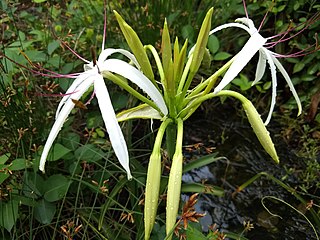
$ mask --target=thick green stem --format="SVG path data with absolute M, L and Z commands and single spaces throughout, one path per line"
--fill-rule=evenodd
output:
M 172 122 L 171 122 L 167 128 L 166 133 L 166 149 L 170 160 L 171 159 L 172 159 L 174 154 L 176 143 L 177 126 L 176 123 Z
M 174 227 L 176 222 L 176 218 L 178 213 L 180 199 L 181 185 L 182 176 L 183 156 L 182 152 L 183 130 L 183 123 L 182 119 L 177 119 L 177 139 L 175 152 L 173 158 L 169 177 L 168 186 L 167 196 L 166 217 L 166 232 L 168 236 Z M 167 238 L 171 240 L 171 237 Z
M 164 133 L 168 125 L 172 120 L 167 118 L 161 125 L 158 131 L 153 150 L 149 161 L 147 177 L 146 183 L 145 198 L 144 216 L 145 234 L 145 238 L 146 240 L 150 238 L 150 235 L 153 228 L 156 216 L 158 204 L 161 175 L 161 146 Z

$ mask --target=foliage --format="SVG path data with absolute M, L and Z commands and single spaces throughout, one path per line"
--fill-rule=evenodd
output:
M 132 134 L 132 164 L 135 174 L 135 181 L 127 181 L 122 170 L 114 164 L 115 158 L 106 137 L 106 132 L 94 101 L 89 111 L 77 108 L 73 111 L 50 155 L 48 173 L 44 175 L 37 173 L 42 144 L 48 134 L 57 98 L 51 95 L 67 89 L 70 83 L 66 78 L 59 81 L 35 76 L 29 71 L 3 58 L 0 61 L 0 117 L 1 121 L 0 146 L 0 217 L 1 235 L 2 239 L 58 238 L 139 239 L 144 235 L 141 201 L 146 180 L 146 155 L 150 155 L 150 151 L 138 148 L 144 148 L 154 141 L 149 135 L 136 141 L 134 135 L 149 133 L 146 127 L 142 132 L 130 127 L 131 123 L 125 123 L 129 139 Z M 63 73 L 81 71 L 80 62 L 60 44 L 59 38 L 65 41 L 84 57 L 89 58 L 87 48 L 101 44 L 103 29 L 103 1 L 39 1 L 18 3 L 14 1 L 1 0 L 0 4 L 1 8 L 1 52 L 20 64 L 31 68 L 35 65 Z M 187 39 L 191 47 L 196 41 L 196 36 L 206 12 L 212 6 L 212 1 L 109 1 L 107 10 L 116 9 L 131 24 L 145 44 L 151 43 L 160 49 L 160 38 L 164 20 L 166 16 L 170 35 Z M 295 21 L 294 25 L 304 22 L 320 9 L 315 1 L 300 1 L 278 1 L 265 20 L 263 36 L 268 36 L 270 32 L 282 32 L 286 30 L 291 18 Z M 290 74 L 298 88 L 305 107 L 309 104 L 311 96 L 320 90 L 316 80 L 320 70 L 319 51 L 299 59 L 285 59 L 290 70 Z M 220 61 L 228 60 L 232 54 L 239 50 L 246 38 L 244 35 L 232 42 L 227 32 L 218 38 L 214 35 L 209 38 L 207 47 L 209 51 L 204 53 L 205 60 L 195 78 L 200 82 L 202 78 L 208 76 L 208 68 L 217 69 L 221 67 Z M 232 21 L 237 17 L 244 15 L 242 1 L 216 2 L 213 20 L 214 25 Z M 270 82 L 256 86 L 252 93 L 247 91 L 250 85 L 253 68 L 249 66 L 230 87 L 244 91 L 256 102 L 266 101 L 260 93 L 269 92 Z M 277 46 L 277 52 L 293 52 L 308 47 L 319 26 L 319 21 L 285 45 Z M 112 46 L 129 47 L 123 41 L 116 23 L 116 19 L 109 10 L 107 29 L 107 46 Z M 110 86 L 113 92 L 112 100 L 117 111 L 127 107 L 135 106 L 136 102 L 119 88 Z M 306 193 L 318 183 L 316 170 L 319 166 L 316 161 L 307 161 L 308 166 L 303 178 L 305 183 L 301 186 Z M 199 182 L 195 184 L 183 184 L 181 188 L 184 192 L 208 192 L 219 196 L 223 196 L 223 189 Z M 259 22 L 273 1 L 253 1 L 248 4 L 249 15 Z M 164 200 L 160 200 L 156 228 L 153 232 L 154 239 L 163 239 Z M 285 90 L 280 98 L 287 115 L 295 106 Z M 204 236 L 200 231 L 199 225 L 191 225 L 186 231 L 188 238 L 203 236 L 204 240 L 212 235 Z M 183 166 L 185 171 L 209 163 L 207 158 Z M 300 140 L 312 150 L 318 144 L 306 135 Z M 161 193 L 164 193 L 168 180 L 167 173 L 161 176 Z M 209 156 L 209 162 L 214 162 L 218 158 Z M 257 104 L 262 106 L 259 110 L 265 108 L 265 104 Z

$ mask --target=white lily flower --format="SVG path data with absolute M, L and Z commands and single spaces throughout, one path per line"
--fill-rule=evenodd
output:
M 163 115 L 167 115 L 168 111 L 166 105 L 162 96 L 150 80 L 138 70 L 140 67 L 134 55 L 127 51 L 122 49 L 104 49 L 101 53 L 95 66 L 93 62 L 85 61 L 89 64 L 84 65 L 85 72 L 79 73 L 69 88 L 58 106 L 56 114 L 56 119 L 43 150 L 40 160 L 39 169 L 44 172 L 45 163 L 50 149 L 55 139 L 62 127 L 66 119 L 75 105 L 72 100 L 79 100 L 84 93 L 88 90 L 90 86 L 94 85 L 94 92 L 97 98 L 99 107 L 110 139 L 111 144 L 120 163 L 127 172 L 128 179 L 132 178 L 129 166 L 129 157 L 126 143 L 115 114 L 107 88 L 104 82 L 103 75 L 104 72 L 109 71 L 120 75 L 130 80 L 139 86 L 143 91 L 147 93 L 161 111 Z M 137 68 L 124 61 L 116 59 L 107 59 L 110 55 L 117 52 L 123 54 L 133 62 Z
M 272 38 L 265 38 L 260 35 L 257 29 L 256 29 L 252 20 L 248 18 L 240 18 L 235 21 L 241 23 L 231 23 L 222 25 L 212 30 L 209 34 L 212 34 L 223 29 L 231 27 L 237 27 L 246 30 L 250 34 L 250 38 L 241 50 L 236 56 L 234 61 L 229 68 L 225 74 L 222 80 L 215 89 L 213 93 L 217 93 L 220 91 L 236 77 L 240 72 L 247 64 L 254 55 L 259 51 L 259 58 L 256 71 L 255 79 L 252 84 L 253 85 L 260 81 L 265 71 L 267 61 L 270 68 L 271 73 L 272 85 L 272 95 L 271 104 L 268 116 L 265 122 L 265 126 L 269 123 L 275 105 L 276 97 L 276 88 L 277 84 L 276 67 L 279 70 L 285 79 L 297 103 L 298 107 L 298 115 L 300 115 L 302 110 L 301 102 L 290 78 L 288 74 L 282 65 L 275 57 L 282 56 L 269 50 L 265 47 L 268 40 Z

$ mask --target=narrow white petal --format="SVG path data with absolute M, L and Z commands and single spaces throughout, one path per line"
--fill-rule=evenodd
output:
M 249 33 L 250 35 L 250 31 L 251 32 L 249 28 L 243 24 L 237 23 L 226 23 L 228 24 L 224 24 L 215 28 L 209 32 L 209 35 L 214 34 L 214 33 L 227 28 L 232 27 L 237 27 L 243 29 Z
M 214 93 L 218 93 L 220 91 L 236 77 L 240 72 L 247 64 L 259 49 L 263 46 L 266 41 L 266 39 L 261 36 L 258 32 L 257 32 L 252 35 L 244 46 L 238 54 L 237 54 L 235 59 L 225 74 L 222 80 L 216 88 L 215 87 Z
M 299 96 L 298 95 L 290 78 L 288 74 L 282 65 L 278 60 L 277 58 L 272 55 L 273 54 L 270 50 L 269 52 L 272 53 L 270 54 L 275 64 L 285 79 L 296 101 L 298 106 L 298 116 L 300 115 L 302 111 L 302 107 Z
M 270 67 L 272 83 L 272 96 L 271 100 L 270 109 L 266 120 L 264 124 L 266 125 L 270 122 L 276 101 L 276 92 L 277 82 L 276 69 L 272 56 L 269 51 L 265 48 L 261 48 L 264 53 L 267 59 L 268 63 Z
M 98 63 L 102 63 L 111 55 L 115 53 L 120 53 L 122 54 L 131 60 L 140 71 L 140 66 L 137 60 L 133 54 L 126 50 L 122 49 L 117 49 L 107 48 L 109 49 L 104 49 L 99 56 L 98 61 Z
M 129 159 L 127 147 L 123 134 L 119 125 L 112 105 L 106 85 L 105 85 L 103 77 L 100 75 L 94 80 L 94 87 L 96 96 L 98 100 L 99 107 L 101 111 L 102 116 L 105 123 L 106 128 L 109 135 L 110 141 L 116 155 L 120 163 L 126 171 L 128 179 L 132 178 L 129 166 Z
M 246 17 L 242 18 L 239 18 L 234 21 L 236 22 L 240 22 L 244 24 L 249 27 L 250 31 L 250 34 L 254 34 L 253 33 L 258 31 L 255 27 L 253 21 L 250 19 Z
M 263 51 L 264 50 L 259 49 L 259 58 L 256 70 L 255 79 L 252 84 L 252 86 L 256 84 L 256 83 L 260 81 L 264 74 L 266 66 L 266 57 Z
M 49 134 L 48 138 L 46 142 L 41 156 L 40 161 L 39 169 L 43 172 L 44 172 L 45 163 L 47 158 L 47 156 L 54 141 L 61 129 L 66 119 L 74 107 L 74 103 L 72 101 L 70 97 L 65 103 L 62 108 L 56 119 L 52 128 Z M 89 77 L 84 80 L 81 85 L 79 85 L 77 89 L 78 91 L 73 94 L 72 95 L 72 99 L 78 100 L 88 89 L 93 83 L 94 78 L 93 77 Z
M 76 78 L 68 89 L 65 96 L 64 95 L 60 102 L 57 108 L 55 118 L 57 119 L 61 109 L 66 102 L 67 101 L 71 98 L 74 98 L 73 93 L 75 93 L 76 92 L 78 87 L 89 77 L 89 75 L 85 73 L 82 73 Z
M 146 92 L 159 108 L 164 115 L 168 115 L 168 110 L 164 100 L 161 94 L 160 93 L 150 80 L 138 70 L 129 64 L 121 60 L 115 59 L 108 59 L 102 64 L 104 65 L 99 65 L 100 70 L 101 72 L 106 71 L 108 71 L 113 72 L 122 76 L 130 80 L 137 85 L 145 92 Z

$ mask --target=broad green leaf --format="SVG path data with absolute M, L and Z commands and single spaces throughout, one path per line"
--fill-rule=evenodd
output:
M 158 111 L 146 104 L 142 104 L 138 106 L 121 112 L 117 114 L 117 118 L 119 122 L 122 121 L 126 121 L 126 120 L 138 118 L 143 119 L 162 119 L 162 118 Z
M 7 153 L 0 156 L 0 164 L 5 164 L 6 162 L 9 158 L 11 154 L 9 153 Z
M 10 173 L 0 172 L 0 184 L 2 184 L 10 175 Z
M 49 202 L 53 202 L 62 199 L 66 194 L 70 185 L 71 181 L 64 176 L 60 174 L 56 174 L 58 175 L 53 175 L 48 178 L 45 182 L 46 191 L 44 195 L 44 199 Z
M 187 40 L 188 38 L 190 42 L 193 42 L 194 34 L 194 30 L 192 26 L 193 25 L 188 25 L 190 24 L 183 26 L 181 34 L 183 38 Z
M 293 69 L 293 73 L 296 73 L 301 71 L 305 66 L 306 65 L 302 62 L 299 62 L 295 64 Z
M 40 223 L 45 224 L 50 224 L 53 218 L 56 211 L 56 205 L 53 203 L 49 202 L 44 199 L 42 199 L 38 201 L 34 209 L 34 216 Z
M 191 227 L 189 223 L 186 231 L 186 236 L 188 240 L 208 240 L 208 238 L 207 237 L 203 235 L 203 233 L 195 228 Z
M 44 192 L 43 188 L 45 184 L 43 178 L 39 175 L 33 172 L 31 172 L 25 171 L 25 173 L 23 179 L 23 183 L 22 190 L 25 196 L 35 199 L 39 198 Z
M 26 160 L 27 159 L 18 158 L 20 159 L 17 159 L 13 160 L 9 167 L 8 168 L 8 169 L 13 171 L 16 170 L 21 170 L 26 168 L 27 167 Z
M 186 183 L 181 185 L 181 192 L 195 193 L 201 193 L 212 194 L 221 197 L 224 195 L 224 191 L 222 188 L 215 186 L 207 184 L 195 183 Z
M 36 50 L 27 50 L 29 51 L 25 51 L 26 56 L 28 56 L 32 62 L 45 62 L 47 60 L 47 56 L 44 52 Z
M 80 137 L 77 133 L 69 132 L 62 140 L 63 146 L 64 146 L 69 149 L 73 150 L 73 151 L 77 149 L 79 145 L 80 141 Z
M 222 159 L 221 157 L 217 158 L 216 157 L 218 153 L 212 153 L 214 154 L 207 155 L 199 158 L 188 163 L 184 166 L 183 171 L 185 173 L 191 170 L 205 166 L 214 162 Z
M 146 76 L 148 78 L 152 81 L 154 81 L 154 76 L 151 65 L 145 50 L 137 34 L 136 33 L 124 20 L 115 10 L 114 13 L 117 20 L 121 30 L 131 50 L 135 56 L 143 72 Z
M 60 45 L 60 41 L 56 40 L 53 41 L 48 44 L 48 54 L 51 55 Z
M 48 161 L 56 161 L 60 159 L 65 155 L 71 151 L 71 150 L 58 143 L 57 143 L 55 144 L 54 144 L 53 148 L 48 158 Z
M 221 61 L 226 59 L 232 56 L 232 55 L 226 52 L 218 52 L 218 53 L 214 55 L 213 60 L 217 61 Z
M 83 161 L 90 162 L 95 162 L 100 160 L 104 157 L 105 153 L 100 149 L 91 144 L 87 144 L 83 146 L 82 146 L 75 151 L 75 155 L 76 159 L 79 159 Z
M 209 37 L 207 46 L 211 53 L 211 54 L 215 54 L 219 49 L 220 47 L 220 43 L 218 39 L 215 35 L 210 35 Z
M 0 203 L 0 226 L 4 227 L 8 232 L 10 232 L 16 221 L 18 217 L 18 202 L 16 201 L 10 201 L 6 203 L 5 204 L 2 200 Z

